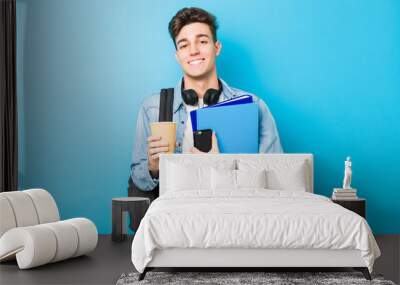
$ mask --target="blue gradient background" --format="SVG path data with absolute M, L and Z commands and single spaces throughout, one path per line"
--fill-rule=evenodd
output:
M 125 196 L 137 113 L 141 101 L 151 93 L 163 87 L 175 86 L 182 72 L 174 58 L 174 48 L 167 31 L 167 23 L 177 10 L 186 6 L 199 6 L 217 15 L 220 24 L 219 37 L 224 47 L 218 61 L 219 75 L 233 86 L 255 93 L 266 101 L 275 117 L 285 151 L 295 153 L 313 153 L 315 157 L 315 193 L 330 195 L 333 187 L 342 185 L 344 158 L 351 154 L 353 161 L 353 187 L 358 188 L 359 195 L 367 199 L 367 217 L 374 233 L 387 234 L 400 233 L 399 145 L 400 137 L 400 113 L 398 109 L 400 101 L 400 2 L 395 0 L 277 1 L 209 1 L 47 0 L 17 0 L 17 56 L 19 119 L 19 174 L 20 188 L 42 187 L 50 191 L 58 203 L 62 219 L 84 216 L 93 220 L 101 233 L 111 233 L 111 197 Z

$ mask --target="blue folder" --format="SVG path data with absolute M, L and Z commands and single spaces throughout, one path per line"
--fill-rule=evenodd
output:
M 253 102 L 253 99 L 251 95 L 244 95 L 236 97 L 217 103 L 217 104 L 206 107 L 206 108 L 210 108 L 223 106 L 232 105 L 242 104 L 251 103 Z
M 255 103 L 244 103 L 242 104 L 233 104 L 206 107 L 191 111 L 191 115 L 193 131 L 207 129 L 211 129 L 216 133 L 218 141 L 219 149 L 221 153 L 258 153 L 259 144 L 258 127 L 258 105 Z
M 211 108 L 224 106 L 233 105 L 243 104 L 252 103 L 253 101 L 252 96 L 250 95 L 244 95 L 236 97 L 235 97 L 218 103 L 210 106 L 204 107 L 202 108 Z M 192 112 L 191 110 L 190 114 L 191 118 L 193 132 L 198 130 L 197 125 L 197 112 Z

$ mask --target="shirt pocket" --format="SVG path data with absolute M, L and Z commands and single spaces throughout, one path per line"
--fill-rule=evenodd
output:
M 158 107 L 154 107 L 152 106 L 148 108 L 146 114 L 147 112 L 147 115 L 150 123 L 151 122 L 157 122 L 159 119 L 159 109 Z

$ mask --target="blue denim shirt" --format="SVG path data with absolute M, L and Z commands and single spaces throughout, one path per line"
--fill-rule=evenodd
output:
M 150 174 L 148 169 L 147 146 L 147 138 L 151 135 L 150 128 L 150 123 L 158 121 L 159 115 L 159 108 L 160 94 L 156 93 L 144 100 L 140 108 L 138 115 L 136 129 L 135 139 L 133 147 L 133 154 L 131 166 L 131 176 L 134 184 L 142 190 L 149 191 L 155 188 L 158 183 L 158 179 L 153 179 Z M 230 87 L 222 79 L 221 81 L 223 86 L 222 99 L 225 100 L 238 96 L 247 95 L 251 95 L 254 102 L 258 104 L 259 108 L 259 153 L 279 153 L 283 152 L 275 122 L 273 117 L 264 101 L 256 96 L 244 91 Z M 176 136 L 177 146 L 174 153 L 182 153 L 182 145 L 184 132 L 186 125 L 188 112 L 186 112 L 181 95 L 181 80 L 174 90 L 173 115 L 173 121 L 177 123 L 177 132 Z

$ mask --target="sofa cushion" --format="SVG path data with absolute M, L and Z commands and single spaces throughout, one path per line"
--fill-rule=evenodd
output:
M 6 232 L 11 229 L 16 227 L 16 221 L 13 210 L 9 201 L 5 196 L 1 195 L 3 193 L 0 193 L 0 218 L 1 216 L 0 223 L 0 238 Z
M 22 192 L 30 196 L 34 204 L 39 221 L 39 224 L 55 222 L 60 220 L 58 208 L 54 199 L 51 194 L 47 191 L 43 189 L 30 189 L 22 191 Z
M 37 225 L 39 222 L 38 216 L 33 202 L 29 195 L 28 195 L 22 191 L 13 191 L 9 192 L 4 192 L 0 195 L 6 199 L 7 199 L 13 211 L 13 217 L 15 221 L 17 227 Z
M 59 221 L 59 212 L 55 201 L 49 192 L 43 189 L 28 189 L 30 190 L 18 191 L 13 191 L 0 193 L 0 216 L 2 217 L 0 225 L 0 237 L 8 230 L 15 227 L 31 226 L 44 223 Z

